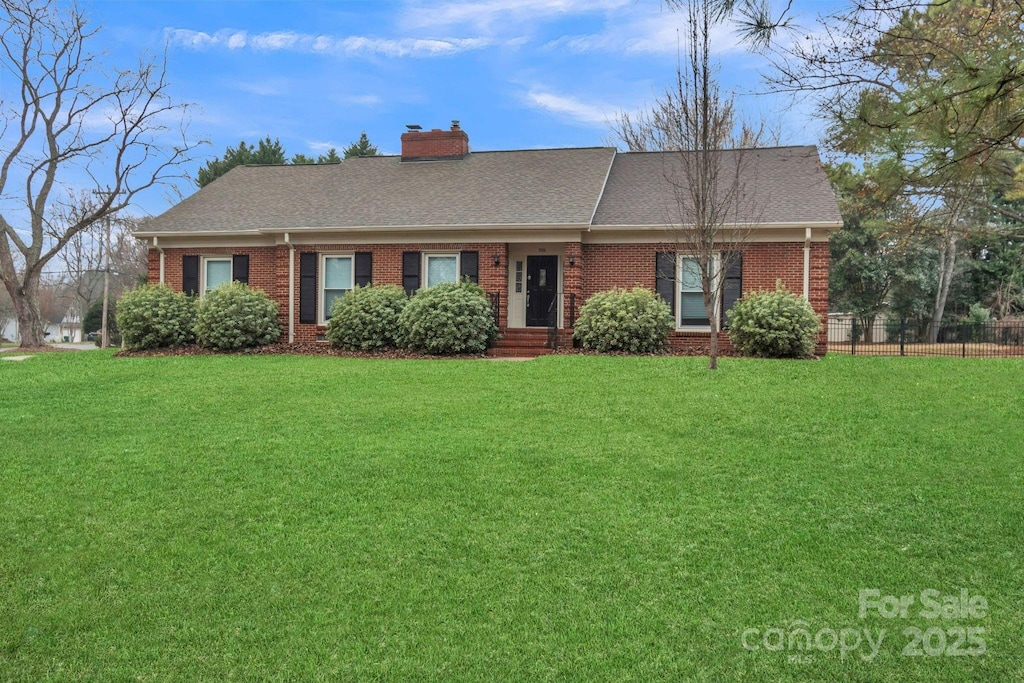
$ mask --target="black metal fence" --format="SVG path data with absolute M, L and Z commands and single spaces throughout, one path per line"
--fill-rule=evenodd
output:
M 928 321 L 888 319 L 869 321 L 854 319 L 829 319 L 828 324 L 828 352 L 873 356 L 946 356 L 968 358 L 999 357 L 1024 357 L 1024 320 L 1010 320 L 983 322 L 936 323 Z

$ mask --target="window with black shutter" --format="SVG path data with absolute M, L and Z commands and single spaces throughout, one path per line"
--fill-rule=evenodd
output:
M 420 252 L 416 251 L 410 252 L 403 252 L 402 266 L 403 278 L 403 287 L 408 295 L 414 294 L 420 287 L 420 271 L 421 257 Z
M 460 254 L 460 280 L 467 278 L 474 283 L 478 283 L 479 279 L 479 256 L 478 251 L 462 251 Z
M 372 252 L 357 252 L 355 255 L 355 285 L 363 287 L 372 284 Z
M 675 271 L 676 263 L 675 253 L 661 252 L 656 253 L 656 291 L 670 308 L 675 316 L 675 305 L 676 275 Z
M 199 282 L 199 255 L 185 255 L 182 261 L 182 291 L 189 296 L 195 296 L 199 294 L 200 285 Z
M 299 322 L 305 324 L 313 324 L 317 322 L 317 270 L 318 254 L 311 252 L 300 253 L 299 292 Z
M 232 263 L 232 280 L 248 285 L 249 279 L 249 255 L 238 254 L 233 256 Z
M 723 260 L 726 264 L 726 270 L 723 284 L 722 305 L 722 328 L 726 330 L 728 321 L 727 314 L 742 295 L 742 252 L 723 253 Z

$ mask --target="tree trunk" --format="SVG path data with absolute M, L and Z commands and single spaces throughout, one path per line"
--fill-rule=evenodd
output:
M 706 288 L 704 297 L 705 303 L 705 309 L 708 314 L 710 326 L 709 349 L 709 370 L 716 370 L 718 365 L 718 335 L 719 321 L 717 317 L 714 302 L 714 297 L 707 293 L 708 284 L 704 284 Z M 717 292 L 721 288 L 717 288 L 712 290 Z
M 38 300 L 39 277 L 30 275 L 23 284 L 12 292 L 8 287 L 16 312 L 20 337 L 20 346 L 24 348 L 39 347 L 44 345 L 44 325 L 39 311 Z
M 718 361 L 718 327 L 717 322 L 713 316 L 710 318 L 711 326 L 711 331 L 709 343 L 709 369 L 713 370 L 717 369 Z
M 952 278 L 955 263 L 957 244 L 955 234 L 949 233 L 944 237 L 940 253 L 939 281 L 931 321 L 928 332 L 928 343 L 936 343 Z
M 869 344 L 874 342 L 873 333 L 875 320 L 875 316 L 864 316 L 862 319 L 862 323 L 864 331 L 863 342 Z

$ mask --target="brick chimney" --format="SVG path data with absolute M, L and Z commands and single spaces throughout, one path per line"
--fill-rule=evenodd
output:
M 469 154 L 468 134 L 461 129 L 457 120 L 453 120 L 450 130 L 434 129 L 430 131 L 422 131 L 419 126 L 413 125 L 407 126 L 410 130 L 401 135 L 401 161 L 449 160 L 462 159 Z

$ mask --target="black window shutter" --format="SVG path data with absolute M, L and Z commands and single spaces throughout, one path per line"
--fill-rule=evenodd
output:
M 722 329 L 727 328 L 727 319 L 726 315 L 731 309 L 735 303 L 742 295 L 742 252 L 725 253 L 724 257 L 728 262 L 723 283 L 722 306 Z
M 249 277 L 249 255 L 233 255 L 232 270 L 232 280 L 248 285 Z
M 669 306 L 673 313 L 673 318 L 676 314 L 675 302 L 676 284 L 676 259 L 674 253 L 664 252 L 658 252 L 656 255 L 656 291 Z
M 372 284 L 372 252 L 357 252 L 355 255 L 355 285 L 364 287 Z
M 183 256 L 182 267 L 182 290 L 186 295 L 193 296 L 199 294 L 199 256 L 195 255 L 188 255 Z
M 403 285 L 407 294 L 411 295 L 417 291 L 420 287 L 420 252 L 415 251 L 411 252 L 403 252 Z
M 478 272 L 479 256 L 478 251 L 462 251 L 460 254 L 460 280 L 468 277 L 471 282 L 478 283 Z
M 311 252 L 300 253 L 299 294 L 299 322 L 305 324 L 317 323 L 317 268 L 318 254 Z

